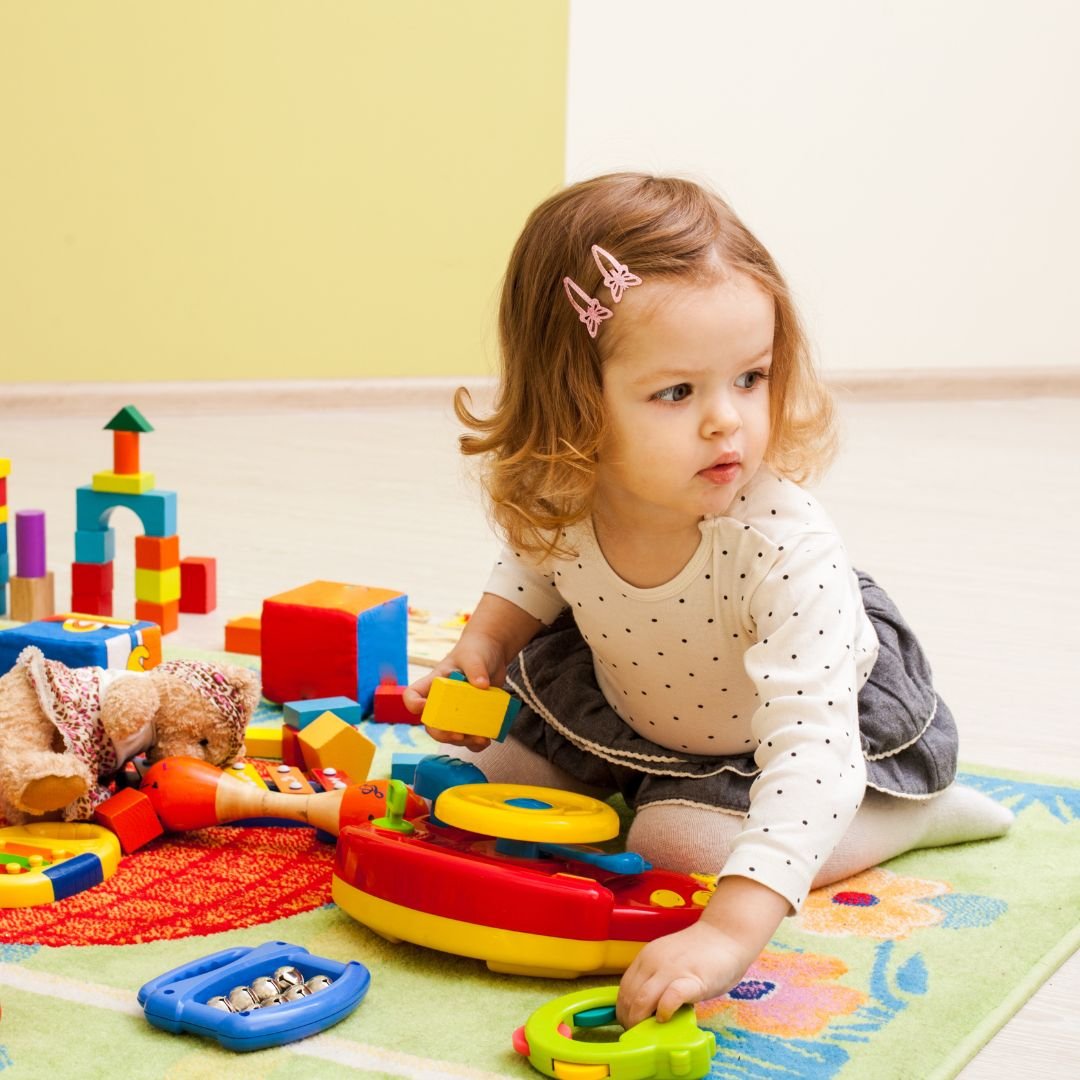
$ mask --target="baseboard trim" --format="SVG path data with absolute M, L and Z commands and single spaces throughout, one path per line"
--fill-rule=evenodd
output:
M 480 404 L 489 400 L 494 388 L 494 378 L 465 376 L 452 378 L 104 383 L 30 383 L 0 384 L 0 417 L 100 415 L 130 403 L 156 415 L 179 415 L 196 410 L 204 414 L 243 413 L 273 413 L 412 406 L 449 409 L 455 389 L 465 383 Z M 904 402 L 930 400 L 998 400 L 1043 397 L 1080 397 L 1080 369 L 1063 368 L 1019 369 L 1007 371 L 957 370 L 932 371 L 830 372 L 825 379 L 841 401 Z

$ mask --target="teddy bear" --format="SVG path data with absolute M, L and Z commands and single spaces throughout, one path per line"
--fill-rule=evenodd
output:
M 170 660 L 144 672 L 89 667 L 73 668 L 46 658 L 36 646 L 26 646 L 9 672 L 0 678 L 0 811 L 11 825 L 35 818 L 87 820 L 110 793 L 109 782 L 128 760 L 145 751 L 150 763 L 175 754 L 192 756 L 222 767 L 242 755 L 245 729 L 260 699 L 259 675 L 247 668 L 189 660 Z

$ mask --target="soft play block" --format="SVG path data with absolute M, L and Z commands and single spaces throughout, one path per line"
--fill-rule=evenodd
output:
M 191 613 L 204 614 L 212 612 L 216 607 L 216 558 L 192 556 L 181 559 L 180 566 L 181 586 L 180 607 L 181 613 Z
M 400 723 L 417 725 L 422 722 L 421 716 L 413 713 L 405 707 L 403 700 L 404 686 L 384 683 L 377 687 L 374 693 L 374 721 L 382 723 Z
M 361 782 L 367 778 L 376 749 L 375 744 L 358 730 L 328 711 L 306 727 L 298 736 L 304 759 L 304 765 L 308 770 L 324 769 L 328 766 L 343 770 L 353 777 L 355 782 Z
M 435 677 L 431 684 L 422 717 L 424 725 L 446 731 L 486 737 L 498 741 L 505 738 L 522 703 L 500 688 L 492 687 L 485 689 L 475 687 L 459 677 Z
M 261 619 L 256 616 L 243 616 L 227 621 L 225 628 L 225 651 L 230 652 L 257 656 L 261 655 Z
M 98 806 L 93 815 L 94 822 L 112 831 L 118 837 L 123 854 L 128 854 L 162 835 L 164 830 L 149 798 L 133 788 L 123 788 Z
M 407 596 L 394 590 L 318 581 L 264 600 L 262 612 L 263 693 L 269 700 L 279 702 L 333 696 L 348 696 L 359 702 L 366 716 L 372 711 L 374 690 L 386 676 L 403 683 L 407 681 Z
M 244 738 L 245 754 L 250 757 L 281 760 L 283 736 L 281 727 L 266 725 L 249 725 L 246 730 Z
M 283 709 L 283 724 L 297 730 L 302 730 L 324 713 L 330 712 L 349 724 L 355 725 L 363 721 L 363 711 L 358 703 L 350 698 L 342 696 L 287 702 Z
M 47 658 L 60 661 L 71 667 L 93 666 L 112 669 L 149 670 L 161 662 L 161 635 L 159 627 L 153 623 L 88 616 L 82 612 L 57 615 L 0 631 L 0 675 L 10 669 L 24 647 L 31 645 L 37 646 Z

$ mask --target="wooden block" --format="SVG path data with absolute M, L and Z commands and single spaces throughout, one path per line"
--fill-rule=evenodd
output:
M 73 593 L 71 604 L 72 612 L 83 615 L 111 617 L 113 612 L 113 598 L 111 592 L 104 594 Z
M 243 616 L 227 622 L 225 628 L 225 651 L 257 656 L 261 656 L 261 628 L 259 616 Z
M 114 585 L 113 563 L 86 563 L 74 562 L 71 567 L 72 577 L 72 595 L 80 595 L 101 596 L 112 593 Z
M 155 487 L 155 474 L 143 472 L 121 473 L 110 471 L 101 471 L 93 474 L 91 487 L 96 491 L 101 492 L 135 495 L 151 490 Z
M 115 530 L 111 528 L 102 529 L 80 529 L 75 532 L 75 558 L 77 562 L 84 563 L 96 562 L 101 563 L 112 562 L 115 558 Z M 138 537 L 135 545 L 138 547 Z
M 136 619 L 157 623 L 163 635 L 174 631 L 178 628 L 179 603 L 177 599 L 166 604 L 161 604 L 137 599 L 135 606 Z
M 180 599 L 180 609 L 182 613 L 211 613 L 216 607 L 216 558 L 191 556 L 183 558 L 180 563 L 181 588 Z
M 299 731 L 302 730 L 325 713 L 330 712 L 345 722 L 354 725 L 360 723 L 363 719 L 362 710 L 359 704 L 351 698 L 340 696 L 333 697 L 285 702 L 283 709 L 283 724 Z
M 135 596 L 137 601 L 146 601 L 162 605 L 176 602 L 179 610 L 179 603 L 181 595 L 181 575 L 179 566 L 164 570 L 143 569 L 137 567 L 135 571 Z
M 245 754 L 250 757 L 265 758 L 280 761 L 282 757 L 282 728 L 275 726 L 251 725 L 246 728 L 244 739 L 245 745 Z
M 271 777 L 278 790 L 287 794 L 311 795 L 315 793 L 314 789 L 297 766 L 282 764 L 271 771 Z
M 117 836 L 123 853 L 128 854 L 163 834 L 164 830 L 149 798 L 144 794 L 131 787 L 125 787 L 97 807 L 93 816 L 94 822 L 112 831 Z
M 404 686 L 384 684 L 376 688 L 374 695 L 374 721 L 382 723 L 401 723 L 417 725 L 422 722 L 421 716 L 413 713 L 406 708 L 403 701 Z
M 140 454 L 140 432 L 134 431 L 113 430 L 114 448 L 114 468 L 115 474 L 126 475 L 138 474 L 140 470 L 139 466 Z
M 328 711 L 298 733 L 299 740 L 307 770 L 330 766 L 347 771 L 356 783 L 367 778 L 376 749 L 375 744 L 356 729 Z
M 482 736 L 498 741 L 504 739 L 521 703 L 499 687 L 480 689 L 459 678 L 434 677 L 422 716 L 424 724 L 429 727 L 462 734 Z
M 35 578 L 23 578 L 16 576 L 10 577 L 11 593 L 10 619 L 20 622 L 31 622 L 49 617 L 55 613 L 54 580 L 53 572 L 47 571 L 43 577 Z
M 180 566 L 181 562 L 179 551 L 179 535 L 160 537 L 140 535 L 135 538 L 135 564 L 137 568 L 151 570 L 165 570 Z

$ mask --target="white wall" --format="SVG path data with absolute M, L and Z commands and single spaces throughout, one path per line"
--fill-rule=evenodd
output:
M 1080 367 L 1080 120 L 1080 7 L 1065 0 L 862 0 L 720 0 L 571 0 L 567 179 L 623 168 L 679 173 L 708 181 L 724 195 L 772 251 L 796 292 L 826 370 L 1014 368 Z

